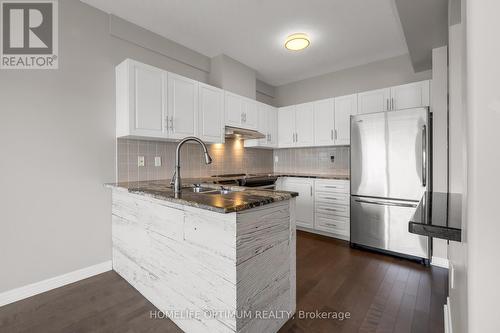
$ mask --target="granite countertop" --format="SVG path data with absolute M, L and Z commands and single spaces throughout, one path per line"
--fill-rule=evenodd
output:
M 461 233 L 462 195 L 455 193 L 431 192 L 425 192 L 412 218 L 409 223 L 409 232 L 421 235 L 448 240 L 461 242 Z
M 248 188 L 235 186 L 223 186 L 231 192 L 225 194 L 204 192 L 198 193 L 191 191 L 192 184 L 200 184 L 205 187 L 215 190 L 220 189 L 221 186 L 212 182 L 217 181 L 217 177 L 209 178 L 210 182 L 206 182 L 208 178 L 187 179 L 183 179 L 183 190 L 180 197 L 176 198 L 170 184 L 170 180 L 164 180 L 129 182 L 106 184 L 107 186 L 124 189 L 131 193 L 142 195 L 183 205 L 195 207 L 221 213 L 228 213 L 241 211 L 268 204 L 280 201 L 288 200 L 299 195 L 295 192 L 280 191 Z

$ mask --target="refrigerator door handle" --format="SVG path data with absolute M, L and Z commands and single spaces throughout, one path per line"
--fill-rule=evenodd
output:
M 426 188 L 427 178 L 427 130 L 426 125 L 423 125 L 422 128 L 422 186 Z
M 355 199 L 356 202 L 363 203 L 379 205 L 386 206 L 395 206 L 399 207 L 416 208 L 417 206 L 417 204 L 404 203 L 400 203 L 383 201 L 373 201 L 369 200 Z

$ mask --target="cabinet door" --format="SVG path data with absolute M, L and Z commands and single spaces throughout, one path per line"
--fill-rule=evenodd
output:
M 335 127 L 334 106 L 334 98 L 331 99 L 321 100 L 313 103 L 314 113 L 314 146 L 325 146 L 334 144 L 334 131 Z
M 370 113 L 377 112 L 387 111 L 389 109 L 390 99 L 390 87 L 385 89 L 381 89 L 364 92 L 358 94 L 358 114 Z
M 128 89 L 130 117 L 130 134 L 139 136 L 162 137 L 166 136 L 166 108 L 164 108 L 164 90 L 163 71 L 150 66 L 132 61 L 129 61 L 129 89 Z M 122 97 L 117 96 L 117 104 L 119 103 L 118 99 Z
M 269 106 L 263 103 L 257 102 L 257 106 L 258 122 L 257 131 L 267 136 L 261 139 L 257 139 L 247 140 L 244 141 L 244 147 L 267 147 L 267 141 L 268 135 L 267 137 L 268 125 L 268 110 Z
M 220 143 L 224 142 L 224 125 L 223 121 L 224 111 L 224 93 L 221 89 L 201 83 L 199 83 L 199 114 L 198 129 L 199 137 L 206 142 L 215 143 Z
M 198 114 L 198 82 L 172 73 L 168 73 L 168 105 L 169 127 L 169 137 L 171 138 L 180 139 L 189 136 L 193 136 L 197 135 L 196 126 L 197 128 Z
M 241 127 L 243 113 L 242 108 L 242 102 L 243 98 L 235 94 L 225 91 L 225 101 L 224 105 L 225 111 L 225 125 L 230 126 L 237 127 Z
M 296 117 L 295 115 L 296 123 L 296 146 L 314 146 L 314 120 L 313 103 L 304 103 L 296 106 Z
M 248 129 L 257 130 L 258 126 L 258 117 L 257 102 L 246 98 L 242 98 L 242 109 L 243 113 L 242 122 L 242 127 Z
M 335 129 L 334 133 L 335 145 L 350 145 L 350 116 L 357 114 L 357 94 L 352 94 L 354 95 L 343 96 L 335 98 Z
M 278 110 L 278 143 L 279 147 L 283 147 L 284 148 L 289 147 L 293 147 L 295 144 L 295 106 L 289 106 L 287 107 L 283 107 Z
M 409 108 L 429 106 L 430 105 L 430 101 L 429 97 L 430 93 L 430 87 L 428 79 L 427 81 L 423 81 L 397 86 L 391 88 L 391 102 L 392 110 L 396 110 Z
M 278 141 L 278 134 L 277 121 L 278 123 L 277 114 L 277 109 L 273 107 L 269 107 L 268 112 L 268 141 L 267 146 L 272 147 L 277 147 Z
M 313 179 L 307 179 L 287 178 L 283 185 L 286 191 L 291 191 L 298 192 L 299 196 L 296 199 L 296 225 L 309 228 L 313 228 L 314 224 L 314 199 L 313 192 L 314 194 Z

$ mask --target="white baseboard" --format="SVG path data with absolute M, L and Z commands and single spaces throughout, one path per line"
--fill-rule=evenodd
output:
M 81 280 L 112 270 L 112 260 L 91 266 L 38 282 L 14 289 L 1 293 L 0 294 L 0 307 L 41 293 Z
M 444 258 L 443 258 L 432 256 L 431 261 L 431 265 L 434 266 L 440 267 L 448 269 L 449 267 L 449 263 L 448 259 Z

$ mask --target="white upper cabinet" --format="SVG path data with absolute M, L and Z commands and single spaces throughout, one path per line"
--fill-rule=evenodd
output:
M 261 139 L 249 140 L 245 140 L 244 147 L 254 147 L 275 148 L 277 144 L 277 109 L 273 107 L 263 103 L 257 102 L 258 123 L 257 130 L 258 131 L 266 136 Z
M 172 73 L 168 73 L 168 99 L 169 137 L 175 139 L 181 139 L 187 136 L 197 136 L 198 106 L 198 82 Z
M 375 90 L 364 92 L 358 94 L 358 114 L 397 110 L 418 107 L 425 107 L 430 105 L 430 81 L 426 80 L 402 85 L 389 88 Z
M 364 92 L 358 94 L 358 113 L 360 114 L 378 112 L 386 111 L 390 109 L 390 88 L 386 88 L 384 89 L 380 89 Z
M 430 106 L 430 83 L 427 79 L 427 81 L 423 81 L 397 86 L 391 88 L 391 110 L 407 109 L 408 108 L 421 107 Z
M 117 123 L 116 136 L 166 137 L 166 106 L 163 98 L 165 82 L 163 76 L 163 71 L 157 68 L 130 60 L 121 63 L 116 69 L 116 119 Z
M 258 124 L 258 120 L 257 101 L 242 97 L 243 98 L 242 105 L 243 116 L 242 119 L 243 122 L 241 127 L 254 130 L 257 130 Z
M 296 140 L 295 142 L 298 147 L 310 146 L 314 145 L 314 114 L 313 103 L 305 103 L 296 106 Z
M 295 114 L 296 106 L 289 106 L 287 107 L 279 108 L 278 113 L 278 141 L 279 147 L 290 147 L 294 146 L 295 142 Z
M 322 146 L 333 145 L 335 141 L 334 135 L 335 127 L 335 120 L 334 99 L 333 98 L 329 99 L 321 100 L 313 103 L 314 113 L 314 146 Z
M 357 114 L 358 107 L 357 102 L 357 94 L 338 97 L 335 98 L 335 116 L 334 145 L 350 145 L 350 117 Z
M 225 92 L 225 125 L 235 127 L 256 130 L 258 126 L 258 119 L 257 102 L 248 98 L 226 91 Z
M 224 143 L 224 91 L 221 89 L 201 83 L 199 83 L 199 95 L 198 99 L 199 105 L 198 135 L 203 141 L 213 143 Z
M 241 127 L 242 120 L 243 114 L 243 101 L 242 97 L 232 93 L 225 91 L 224 96 L 225 94 L 225 125 L 230 126 L 237 127 Z
M 299 147 L 314 146 L 314 116 L 313 103 L 305 103 L 303 104 L 280 108 L 278 112 L 278 143 L 279 147 Z
M 272 147 L 277 147 L 278 143 L 278 112 L 277 108 L 273 107 L 269 107 L 268 120 L 268 129 L 267 146 Z

